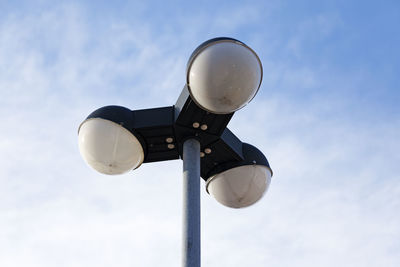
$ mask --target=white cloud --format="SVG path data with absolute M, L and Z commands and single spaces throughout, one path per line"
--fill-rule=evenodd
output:
M 87 114 L 102 105 L 121 104 L 133 109 L 173 104 L 183 85 L 185 62 L 195 42 L 191 36 L 208 30 L 192 21 L 194 28 L 172 37 L 169 32 L 159 33 L 150 22 L 112 18 L 108 27 L 96 28 L 96 22 L 89 23 L 87 7 L 69 4 L 53 7 L 37 13 L 8 16 L 0 20 L 0 117 L 2 124 L 0 135 L 1 167 L 0 172 L 0 238 L 0 266 L 175 266 L 180 263 L 181 213 L 181 162 L 175 161 L 144 165 L 130 175 L 110 177 L 97 174 L 84 164 L 77 147 L 77 127 Z M 399 121 L 355 120 L 360 117 L 349 112 L 354 100 L 323 96 L 315 91 L 327 81 L 318 69 L 307 66 L 298 70 L 284 62 L 265 64 L 266 73 L 263 90 L 253 102 L 235 115 L 229 128 L 244 141 L 255 145 L 265 152 L 275 173 L 270 190 L 261 202 L 247 209 L 233 210 L 221 206 L 202 190 L 202 257 L 204 266 L 339 266 L 397 266 L 400 230 L 399 202 L 400 184 L 397 180 L 399 156 Z M 309 95 L 300 100 L 268 87 L 281 84 L 282 88 L 299 86 L 308 90 Z M 222 16 L 215 19 L 216 31 L 223 29 L 233 31 L 247 22 L 236 8 L 237 25 L 220 21 Z M 330 33 L 330 23 L 322 19 L 322 33 Z M 344 86 L 344 80 L 338 79 L 334 86 Z M 245 9 L 244 14 L 252 14 L 253 9 Z

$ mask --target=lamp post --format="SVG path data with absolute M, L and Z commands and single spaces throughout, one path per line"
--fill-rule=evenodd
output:
M 195 49 L 188 61 L 186 83 L 175 105 L 166 107 L 138 110 L 132 110 L 119 106 L 105 106 L 91 113 L 79 127 L 78 134 L 80 152 L 86 162 L 94 169 L 105 174 L 121 174 L 137 168 L 143 163 L 179 159 L 183 159 L 183 267 L 200 267 L 200 175 L 206 182 L 206 189 L 219 203 L 232 208 L 242 208 L 252 205 L 260 199 L 269 187 L 272 175 L 272 171 L 266 158 L 256 147 L 242 142 L 226 127 L 235 112 L 247 104 L 256 94 L 261 84 L 263 72 L 260 59 L 254 51 L 243 43 L 235 39 L 222 37 L 208 40 Z

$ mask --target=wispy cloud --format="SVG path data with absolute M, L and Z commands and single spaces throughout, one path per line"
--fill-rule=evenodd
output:
M 279 27 L 272 28 L 273 19 L 285 5 L 274 4 L 269 14 L 264 4 L 226 7 L 214 10 L 215 16 L 210 16 L 211 8 L 205 7 L 195 14 L 171 10 L 169 21 L 160 26 L 161 14 L 154 17 L 144 12 L 149 6 L 129 7 L 136 16 L 116 16 L 112 11 L 101 20 L 91 13 L 91 3 L 81 4 L 74 3 L 49 6 L 35 11 L 11 12 L 0 19 L 0 119 L 2 123 L 0 134 L 0 196 L 0 246 L 2 266 L 175 266 L 180 264 L 181 194 L 181 162 L 175 161 L 144 165 L 130 175 L 111 177 L 97 174 L 84 164 L 77 147 L 77 127 L 87 114 L 102 105 L 119 104 L 133 109 L 169 105 L 174 103 L 185 81 L 185 66 L 187 58 L 198 43 L 213 35 L 231 34 L 238 38 L 245 37 L 262 57 L 265 71 L 263 87 L 254 101 L 234 116 L 229 128 L 245 142 L 253 143 L 266 154 L 275 173 L 270 190 L 261 201 L 254 206 L 243 210 L 233 210 L 221 206 L 202 190 L 203 265 L 208 266 L 389 266 L 399 266 L 400 217 L 396 211 L 400 209 L 398 172 L 400 121 L 394 115 L 386 117 L 393 109 L 388 108 L 373 116 L 375 111 L 369 107 L 384 107 L 384 103 L 375 103 L 369 98 L 357 98 L 361 86 L 377 80 L 361 74 L 370 72 L 370 68 L 345 74 L 329 63 L 322 65 L 299 62 L 312 52 L 306 45 L 310 35 L 316 34 L 325 41 L 333 36 L 341 20 L 337 13 L 314 15 L 295 27 L 296 33 L 291 40 L 287 31 L 270 42 Z M 272 54 L 283 43 L 283 56 Z

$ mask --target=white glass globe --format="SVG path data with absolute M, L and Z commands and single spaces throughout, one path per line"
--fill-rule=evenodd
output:
M 211 177 L 207 180 L 206 189 L 219 203 L 232 208 L 241 208 L 249 206 L 258 201 L 264 194 L 268 188 L 270 183 L 272 174 L 270 169 L 268 167 L 261 165 L 244 165 L 227 170 Z
M 188 69 L 187 78 L 188 88 L 193 100 L 202 108 L 210 112 L 218 114 L 226 114 L 231 113 L 243 107 L 255 96 L 260 86 L 262 79 L 262 68 L 261 61 L 253 50 L 238 41 L 230 40 L 221 40 L 211 43 L 199 52 L 189 64 Z
M 126 129 L 120 125 L 111 121 L 99 118 L 93 118 L 83 122 L 79 129 L 79 146 L 80 152 L 85 161 L 93 168 L 99 172 L 105 174 L 121 174 L 136 168 L 141 165 L 144 159 L 144 154 L 142 146 L 136 137 Z

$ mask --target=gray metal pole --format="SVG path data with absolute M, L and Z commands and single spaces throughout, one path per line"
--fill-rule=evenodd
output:
M 183 145 L 183 261 L 182 267 L 200 267 L 200 191 L 200 144 L 198 140 L 194 139 L 187 139 Z

